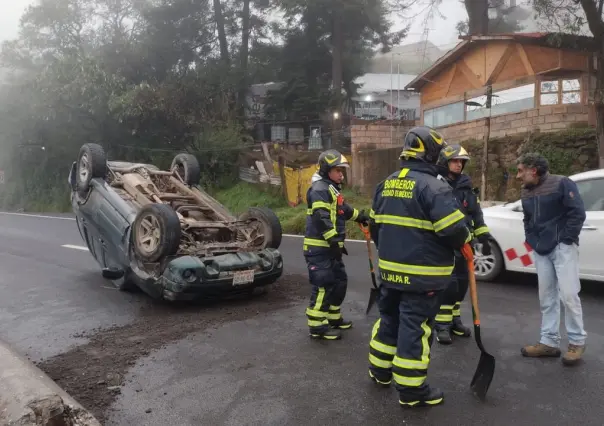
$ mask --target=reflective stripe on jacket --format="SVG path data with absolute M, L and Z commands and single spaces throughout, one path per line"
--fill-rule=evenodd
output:
M 454 249 L 460 248 L 464 243 L 470 241 L 471 235 L 465 224 L 464 215 L 460 210 L 451 188 L 444 178 L 439 178 L 437 166 L 417 161 L 404 161 L 402 170 L 394 173 L 377 185 L 370 214 L 372 237 L 378 248 L 379 279 L 383 285 L 405 291 L 421 292 L 444 289 L 449 283 L 454 264 Z
M 359 211 L 345 203 L 338 185 L 328 179 L 323 178 L 312 183 L 307 193 L 307 210 L 305 236 L 303 244 L 304 254 L 309 256 L 325 254 L 329 252 L 330 243 L 336 242 L 342 247 L 345 239 L 345 220 L 354 220 L 359 216 Z

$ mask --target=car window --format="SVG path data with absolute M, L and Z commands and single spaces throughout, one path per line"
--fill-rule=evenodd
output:
M 592 179 L 576 182 L 577 187 L 583 201 L 586 211 L 604 211 L 604 178 L 597 179 Z

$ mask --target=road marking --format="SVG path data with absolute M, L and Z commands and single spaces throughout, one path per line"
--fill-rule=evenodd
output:
M 24 213 L 8 212 L 4 212 L 0 211 L 0 214 L 8 215 L 21 216 L 26 216 L 40 218 L 54 219 L 75 221 L 75 218 L 67 217 L 52 216 L 46 215 L 32 214 Z
M 74 245 L 68 244 L 64 244 L 66 245 L 62 245 L 62 247 L 74 249 L 86 251 L 89 251 L 88 247 L 84 246 Z
M 8 215 L 23 216 L 27 216 L 37 218 L 51 219 L 68 220 L 75 221 L 75 218 L 44 215 L 36 214 L 21 213 L 9 212 L 4 212 L 0 211 L 0 214 Z M 288 234 L 283 234 L 283 237 L 296 238 L 304 238 L 304 235 Z M 350 239 L 345 240 L 348 242 L 364 243 L 366 240 Z M 79 246 L 73 246 L 65 245 L 63 247 L 72 248 L 76 248 L 83 249 Z

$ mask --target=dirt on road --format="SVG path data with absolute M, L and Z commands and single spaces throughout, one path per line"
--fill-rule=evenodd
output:
M 138 359 L 146 356 L 167 344 L 184 338 L 189 334 L 206 330 L 225 322 L 244 320 L 288 307 L 308 297 L 310 288 L 306 277 L 299 275 L 284 275 L 267 294 L 236 300 L 222 301 L 212 305 L 172 304 L 161 302 L 151 302 L 141 310 L 139 318 L 129 325 L 96 330 L 81 336 L 90 339 L 87 343 L 36 364 L 80 403 L 94 414 L 101 423 L 105 422 L 108 409 L 118 396 L 126 374 Z

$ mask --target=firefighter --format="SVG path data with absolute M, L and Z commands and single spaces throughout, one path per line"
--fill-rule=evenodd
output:
M 344 245 L 345 235 L 345 221 L 352 220 L 367 225 L 369 218 L 366 212 L 353 208 L 346 203 L 341 192 L 341 184 L 344 178 L 344 170 L 350 166 L 346 157 L 336 150 L 327 150 L 319 155 L 319 168 L 313 177 L 311 186 L 307 192 L 307 211 L 305 237 L 303 243 L 304 254 L 312 287 L 310 303 L 306 310 L 306 314 L 311 338 L 315 339 L 336 340 L 341 338 L 341 330 L 352 328 L 352 322 L 344 319 L 340 310 L 347 291 L 347 275 L 342 258 L 343 254 L 348 254 Z
M 476 239 L 482 245 L 481 254 L 487 256 L 491 254 L 489 242 L 489 230 L 484 221 L 479 198 L 473 188 L 471 179 L 468 175 L 462 174 L 466 164 L 470 158 L 468 152 L 460 145 L 456 144 L 447 147 L 440 152 L 438 165 L 448 169 L 447 180 L 453 189 L 453 193 L 459 204 L 466 218 L 466 224 Z M 469 275 L 466 263 L 460 251 L 455 252 L 455 265 L 450 285 L 443 294 L 443 300 L 436 318 L 435 328 L 437 341 L 441 344 L 452 344 L 452 333 L 457 336 L 470 337 L 471 333 L 470 329 L 463 325 L 460 314 L 461 303 L 467 294 Z
M 369 346 L 369 375 L 374 384 L 389 386 L 393 378 L 398 392 L 400 405 L 409 407 L 438 405 L 444 401 L 444 395 L 440 389 L 430 387 L 426 380 L 433 337 L 432 333 L 435 317 L 439 309 L 441 293 L 449 284 L 454 266 L 454 251 L 470 240 L 470 233 L 449 185 L 441 175 L 446 172 L 436 164 L 440 151 L 447 145 L 443 137 L 430 127 L 421 126 L 413 128 L 406 134 L 401 155 L 402 168 L 377 184 L 370 213 L 370 232 L 378 250 L 378 259 L 380 290 L 379 307 L 380 317 L 375 323 Z

